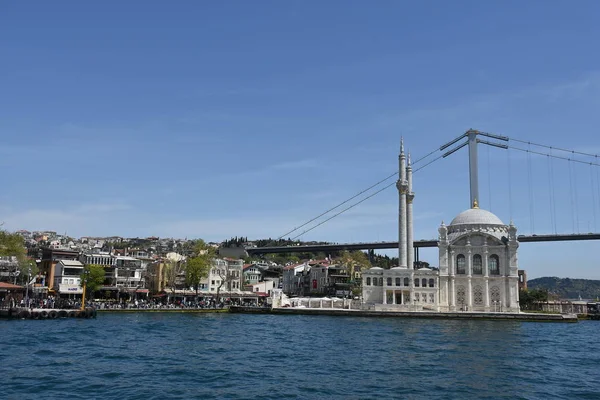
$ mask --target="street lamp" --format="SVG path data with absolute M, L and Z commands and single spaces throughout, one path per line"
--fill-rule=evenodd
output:
M 26 307 L 29 307 L 29 288 L 31 277 L 31 266 L 29 266 L 28 269 L 28 275 L 26 289 L 26 304 L 25 302 Z

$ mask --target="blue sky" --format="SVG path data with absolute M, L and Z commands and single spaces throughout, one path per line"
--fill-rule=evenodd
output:
M 240 234 L 252 238 L 277 237 L 395 171 L 400 135 L 416 159 L 471 128 L 544 144 L 599 154 L 600 56 L 596 49 L 600 33 L 600 4 L 594 1 L 566 2 L 546 1 L 458 2 L 344 1 L 311 2 L 252 1 L 199 2 L 195 1 L 59 2 L 3 3 L 0 7 L 0 166 L 3 170 L 0 215 L 6 229 L 54 230 L 75 236 L 100 235 L 182 237 L 220 240 Z M 546 157 L 534 156 L 480 146 L 481 207 L 490 209 L 506 222 L 513 218 L 521 234 L 600 231 L 600 192 L 594 193 L 597 169 L 567 162 L 553 161 L 551 175 Z M 414 174 L 416 238 L 434 238 L 441 219 L 447 222 L 469 206 L 467 153 L 465 149 Z M 392 187 L 332 221 L 304 235 L 302 239 L 341 242 L 397 239 L 397 193 Z M 531 277 L 553 275 L 600 279 L 596 242 L 521 245 L 520 262 Z M 435 264 L 436 253 L 431 251 L 421 256 Z

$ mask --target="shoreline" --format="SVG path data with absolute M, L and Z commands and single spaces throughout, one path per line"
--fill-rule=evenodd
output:
M 577 314 L 554 314 L 532 313 L 492 313 L 470 312 L 436 312 L 402 311 L 379 311 L 336 309 L 308 308 L 259 308 L 232 306 L 229 311 L 236 313 L 259 314 L 294 315 L 315 315 L 338 316 L 372 317 L 395 318 L 447 319 L 476 320 L 530 321 L 535 322 L 552 322 L 575 323 L 579 320 Z

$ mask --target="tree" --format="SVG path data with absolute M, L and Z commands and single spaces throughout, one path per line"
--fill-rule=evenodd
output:
M 522 309 L 527 310 L 531 310 L 535 308 L 536 304 L 540 304 L 548 301 L 548 291 L 543 289 L 531 289 L 529 290 L 520 290 L 519 295 L 519 304 Z
M 13 279 L 13 283 L 17 284 L 17 278 L 21 277 L 21 281 L 30 268 L 36 272 L 35 263 L 26 257 L 26 250 L 23 238 L 21 235 L 14 233 L 9 233 L 4 230 L 0 230 L 0 257 L 14 257 L 17 263 L 13 266 L 9 266 L 8 272 Z
M 173 295 L 175 291 L 177 281 L 179 277 L 183 271 L 183 260 L 167 259 L 165 263 L 164 275 L 166 279 L 166 286 L 170 287 Z
M 192 253 L 192 257 L 188 258 L 185 264 L 185 275 L 186 283 L 196 289 L 196 296 L 198 296 L 199 286 L 202 279 L 208 277 L 211 266 L 216 253 L 215 248 L 206 244 L 201 238 L 195 244 Z
M 85 265 L 81 275 L 81 282 L 86 284 L 86 289 L 88 292 L 88 298 L 93 298 L 92 294 L 102 286 L 104 282 L 105 278 L 105 271 L 103 266 L 94 264 Z
M 370 268 L 371 264 L 367 256 L 364 252 L 358 250 L 351 252 L 347 251 L 343 251 L 340 256 L 340 262 L 348 268 L 349 280 L 350 285 L 350 289 L 355 296 L 360 293 L 361 280 L 356 280 L 355 277 L 357 270 L 361 270 Z

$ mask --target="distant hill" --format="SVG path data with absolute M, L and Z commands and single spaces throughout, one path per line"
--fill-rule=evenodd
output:
M 577 299 L 580 297 L 583 299 L 593 299 L 600 298 L 600 280 L 578 279 L 551 277 L 542 277 L 526 281 L 529 289 L 546 289 L 552 297 L 556 297 L 562 299 Z

